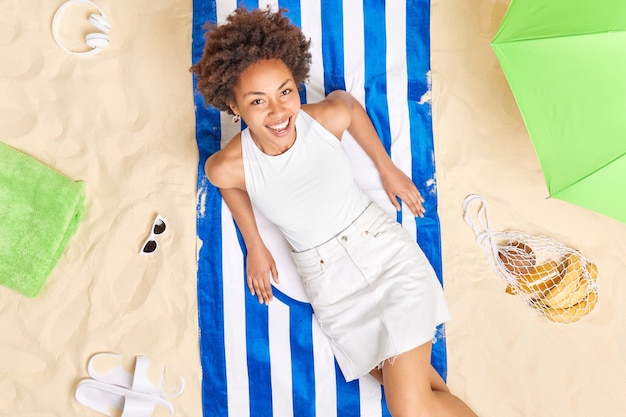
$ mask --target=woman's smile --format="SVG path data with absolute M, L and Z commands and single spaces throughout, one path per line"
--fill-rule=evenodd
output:
M 277 135 L 282 136 L 282 135 L 287 133 L 289 125 L 290 125 L 291 117 L 289 117 L 289 118 L 283 121 L 273 125 L 267 125 L 266 127 L 271 130 Z

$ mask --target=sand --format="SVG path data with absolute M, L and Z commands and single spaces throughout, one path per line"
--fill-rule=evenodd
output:
M 489 43 L 495 34 L 509 4 L 507 0 L 432 2 L 432 23 L 433 113 L 443 247 L 444 281 L 453 316 L 447 327 L 449 355 L 449 385 L 482 416 L 507 417 L 626 416 L 626 402 L 621 397 L 625 387 L 626 351 L 625 310 L 618 297 L 626 292 L 626 283 L 621 277 L 626 259 L 625 224 L 562 201 L 549 198 L 538 160 L 510 90 Z M 474 241 L 474 235 L 462 218 L 462 200 L 470 193 L 480 194 L 488 201 L 492 228 L 520 230 L 531 234 L 548 236 L 580 251 L 596 263 L 600 272 L 599 302 L 592 313 L 577 323 L 566 325 L 555 324 L 534 313 L 517 298 L 505 293 L 505 285 L 492 270 L 485 255 Z
M 85 218 L 40 295 L 32 300 L 0 287 L 0 416 L 100 416 L 73 400 L 77 382 L 87 376 L 86 361 L 96 352 L 119 352 L 130 358 L 141 353 L 166 366 L 168 380 L 183 376 L 187 382 L 184 393 L 172 401 L 179 416 L 201 416 L 200 369 L 197 337 L 195 209 L 198 154 L 195 142 L 193 96 L 190 73 L 192 1 L 162 2 L 100 2 L 112 19 L 111 45 L 96 57 L 74 57 L 57 48 L 50 31 L 52 17 L 60 1 L 4 0 L 0 21 L 0 140 L 87 184 L 87 209 Z M 626 312 L 618 297 L 626 292 L 626 281 L 620 277 L 626 262 L 626 224 L 549 197 L 537 158 L 508 85 L 489 44 L 508 6 L 508 0 L 432 0 L 432 99 L 445 287 L 453 317 L 447 326 L 449 386 L 483 417 L 625 416 Z M 591 314 L 576 324 L 562 325 L 551 323 L 505 292 L 505 283 L 495 274 L 462 216 L 462 200 L 471 192 L 485 197 L 494 229 L 512 229 L 548 236 L 579 250 L 594 261 L 600 270 L 600 302 Z M 159 239 L 159 248 L 153 256 L 136 255 L 157 212 L 167 217 L 168 229 Z M 75 37 L 89 30 L 76 9 L 65 15 L 62 34 L 70 47 L 81 48 L 82 40 Z
M 33 300 L 0 288 L 0 392 L 0 416 L 99 416 L 73 399 L 77 382 L 87 376 L 87 360 L 96 352 L 117 352 L 131 357 L 140 354 L 167 365 L 166 375 L 184 377 L 188 383 L 182 395 L 173 400 L 179 416 L 201 416 L 199 353 L 195 279 L 196 273 L 195 201 L 198 152 L 195 143 L 195 122 L 190 67 L 191 2 L 101 2 L 113 25 L 110 46 L 96 57 L 71 56 L 57 47 L 51 35 L 51 19 L 60 2 L 4 0 L 0 20 L 0 133 L 2 141 L 23 151 L 73 179 L 86 181 L 87 203 L 85 218 L 41 293 Z M 68 9 L 61 32 L 70 47 L 81 48 L 82 32 L 92 30 L 82 17 L 83 5 Z M 168 218 L 168 229 L 159 239 L 159 249 L 152 257 L 137 255 L 157 212 Z

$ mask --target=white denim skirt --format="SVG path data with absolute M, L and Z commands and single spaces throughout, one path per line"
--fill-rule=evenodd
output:
M 346 381 L 354 380 L 381 366 L 383 362 L 428 342 L 433 338 L 436 327 L 450 318 L 442 287 L 432 267 L 420 247 L 406 230 L 394 219 L 375 203 L 371 203 L 353 223 L 335 237 L 320 246 L 301 252 L 292 252 L 292 256 L 302 280 L 311 304 L 322 329 L 328 337 L 335 357 Z

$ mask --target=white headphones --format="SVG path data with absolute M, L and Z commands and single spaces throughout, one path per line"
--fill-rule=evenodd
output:
M 54 40 L 60 48 L 74 55 L 94 55 L 98 53 L 109 44 L 109 38 L 105 33 L 110 32 L 111 26 L 104 11 L 97 5 L 91 1 L 87 0 L 68 0 L 59 7 L 54 16 L 52 24 L 52 31 Z M 91 14 L 88 19 L 89 23 L 101 31 L 87 34 L 85 40 L 87 45 L 92 50 L 84 51 L 73 51 L 64 46 L 59 37 L 59 29 L 62 17 L 66 9 L 73 4 L 87 4 L 92 6 L 98 10 L 100 14 Z

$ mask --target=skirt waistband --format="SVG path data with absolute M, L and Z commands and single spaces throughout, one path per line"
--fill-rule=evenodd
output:
M 292 258 L 297 262 L 307 262 L 307 260 L 317 258 L 326 253 L 333 252 L 336 247 L 348 247 L 352 245 L 358 237 L 369 232 L 372 227 L 377 224 L 381 216 L 385 216 L 386 220 L 393 220 L 386 211 L 381 208 L 376 202 L 370 202 L 363 212 L 345 229 L 329 240 L 317 246 L 301 252 L 291 252 Z

